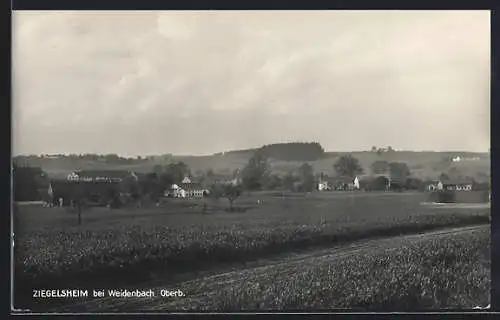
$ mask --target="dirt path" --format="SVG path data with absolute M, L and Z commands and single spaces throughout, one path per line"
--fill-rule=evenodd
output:
M 352 244 L 334 248 L 317 250 L 306 253 L 285 254 L 279 257 L 248 263 L 244 267 L 228 271 L 214 271 L 192 277 L 176 283 L 166 284 L 159 279 L 153 283 L 146 284 L 140 288 L 131 288 L 132 290 L 139 289 L 147 290 L 152 289 L 155 293 L 155 297 L 149 298 L 120 298 L 106 297 L 52 310 L 56 312 L 117 312 L 181 310 L 188 306 L 199 305 L 206 305 L 210 300 L 222 287 L 239 286 L 249 278 L 254 282 L 265 279 L 269 274 L 279 272 L 280 276 L 288 274 L 292 277 L 299 266 L 315 265 L 337 259 L 341 259 L 349 256 L 367 253 L 375 249 L 394 250 L 405 244 L 412 243 L 431 238 L 437 239 L 447 237 L 451 235 L 475 232 L 479 231 L 490 232 L 489 225 L 476 226 L 448 229 L 418 234 L 357 242 Z M 181 290 L 185 297 L 164 297 L 160 295 L 162 289 L 173 290 Z
M 428 208 L 437 209 L 487 209 L 491 208 L 491 204 L 489 203 L 436 203 L 434 202 L 430 203 L 428 202 L 424 202 L 420 205 Z

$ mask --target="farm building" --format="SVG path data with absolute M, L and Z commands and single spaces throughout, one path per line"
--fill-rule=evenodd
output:
M 67 180 L 72 181 L 98 182 L 121 182 L 127 178 L 131 178 L 135 180 L 139 180 L 137 176 L 134 172 L 119 170 L 83 170 L 81 171 L 75 171 L 71 173 L 67 176 Z
M 202 198 L 208 191 L 203 187 L 201 183 L 193 182 L 187 177 L 185 177 L 182 183 L 178 184 L 173 184 L 170 189 L 165 191 L 165 196 L 171 196 L 177 198 Z
M 426 187 L 427 191 L 431 191 L 442 190 L 443 188 L 442 182 L 438 181 L 433 181 Z
M 323 180 L 324 181 L 320 180 L 318 183 L 318 190 L 321 191 L 328 191 L 330 189 L 329 186 L 328 182 Z
M 475 183 L 472 179 L 449 179 L 447 180 L 440 181 L 432 188 L 430 188 L 430 192 L 428 198 L 429 202 L 454 203 L 485 203 L 490 201 L 490 191 L 488 183 L 483 185 Z
M 448 180 L 440 181 L 443 190 L 456 191 L 472 191 L 474 183 L 475 182 L 471 179 L 456 179 L 454 180 L 450 179 Z
M 360 188 L 360 180 L 357 176 L 353 178 L 349 177 L 335 177 L 321 178 L 317 185 L 317 189 L 320 191 L 339 190 L 352 190 Z
M 429 185 L 427 188 L 428 191 L 436 191 L 440 190 L 457 191 L 470 191 L 474 190 L 475 182 L 471 179 L 449 179 L 441 181 L 437 181 Z

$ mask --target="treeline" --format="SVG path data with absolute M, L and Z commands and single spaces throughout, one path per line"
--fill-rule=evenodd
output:
M 279 160 L 290 161 L 314 161 L 319 159 L 324 156 L 325 152 L 323 148 L 319 143 L 315 142 L 306 143 L 300 142 L 293 142 L 289 143 L 281 143 L 265 145 L 258 150 L 263 156 Z
M 13 162 L 20 164 L 28 162 L 31 160 L 56 159 L 71 160 L 81 160 L 101 162 L 113 164 L 130 164 L 150 161 L 155 160 L 169 160 L 172 156 L 171 154 L 167 154 L 158 156 L 147 156 L 127 157 L 123 157 L 116 154 L 100 154 L 86 153 L 84 154 L 54 154 L 50 155 L 46 154 L 36 155 L 21 155 L 13 157 Z
M 48 179 L 46 173 L 39 167 L 34 167 L 22 166 L 14 165 L 12 169 L 13 195 L 14 201 L 37 201 L 42 199 L 41 189 L 48 187 Z

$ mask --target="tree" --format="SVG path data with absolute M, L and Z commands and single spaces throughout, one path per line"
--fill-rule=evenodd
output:
M 391 177 L 392 180 L 394 178 L 399 179 L 406 179 L 409 175 L 410 177 L 411 172 L 406 163 L 402 163 L 394 162 L 389 164 L 389 169 Z
M 411 173 L 406 163 L 402 163 L 394 162 L 389 164 L 390 178 L 390 183 L 391 189 L 400 190 L 404 189 L 408 177 Z
M 449 176 L 445 173 L 444 172 L 440 174 L 439 179 L 440 181 L 444 181 L 449 180 Z
M 313 190 L 314 188 L 314 176 L 313 167 L 307 163 L 305 163 L 300 166 L 298 170 L 299 176 L 300 177 L 303 190 L 309 192 Z
M 406 181 L 405 185 L 407 189 L 412 190 L 422 190 L 425 188 L 424 184 L 422 180 L 418 178 L 412 178 L 410 177 L 406 179 Z
M 377 147 L 376 146 L 372 146 L 371 151 L 372 152 L 377 152 Z
M 269 170 L 267 159 L 262 153 L 257 151 L 254 155 L 250 158 L 248 163 L 242 171 L 242 181 L 245 189 L 250 190 L 257 190 L 261 189 L 265 185 L 270 173 Z
M 351 155 L 344 155 L 346 156 L 342 156 L 334 163 L 333 167 L 336 173 L 341 176 L 352 177 L 353 177 L 364 172 L 363 168 L 359 165 L 359 160 Z
M 77 211 L 78 225 L 81 225 L 82 221 L 82 213 L 86 207 L 85 205 L 86 193 L 84 185 L 78 182 L 77 181 L 74 188 L 71 196 L 71 200 L 73 205 L 76 206 Z
M 159 176 L 159 180 L 160 184 L 163 188 L 163 189 L 170 188 L 174 183 L 174 179 L 172 175 L 168 173 L 164 172 Z
M 210 177 L 209 178 L 214 176 L 214 174 L 213 169 L 208 169 L 206 173 L 206 177 Z
M 120 185 L 120 188 L 122 192 L 129 194 L 132 199 L 136 200 L 138 199 L 139 191 L 139 186 L 138 182 L 135 178 L 131 177 L 128 177 L 124 179 Z
M 163 169 L 161 165 L 155 165 L 153 168 L 153 172 L 157 174 L 159 176 L 163 173 Z
M 459 178 L 461 176 L 461 172 L 455 167 L 453 167 L 449 170 L 448 175 L 451 177 Z
M 383 174 L 388 172 L 389 170 L 389 164 L 387 161 L 383 160 L 378 160 L 374 162 L 373 162 L 371 166 L 372 173 L 375 174 Z
M 38 191 L 42 186 L 48 185 L 48 181 L 44 172 L 39 167 L 19 166 L 14 164 L 12 170 L 13 188 L 15 201 L 30 201 L 39 200 L 41 196 Z
M 283 185 L 284 189 L 289 190 L 293 190 L 294 186 L 294 184 L 297 180 L 297 177 L 290 172 L 286 174 L 283 179 Z
M 140 195 L 144 197 L 145 196 L 149 196 L 153 201 L 157 201 L 161 196 L 164 190 L 156 173 L 152 172 L 147 174 L 139 181 L 139 185 Z
M 229 210 L 230 212 L 234 211 L 233 205 L 235 200 L 242 194 L 242 188 L 238 185 L 226 184 L 228 185 L 224 185 L 223 190 L 223 197 L 227 198 L 229 201 Z
M 388 152 L 392 152 L 395 150 L 390 146 L 388 146 L 387 149 Z
M 164 168 L 164 172 L 167 173 L 176 184 L 181 183 L 185 176 L 189 175 L 190 173 L 189 167 L 184 163 L 183 162 L 180 162 L 176 163 L 172 163 L 168 165 Z
M 271 174 L 269 177 L 269 179 L 267 179 L 265 187 L 266 189 L 271 190 L 279 189 L 283 187 L 283 180 L 280 176 L 275 174 Z
M 323 147 L 319 143 L 315 142 L 308 143 L 300 142 L 291 142 L 289 143 L 281 143 L 266 145 L 259 149 L 258 151 L 270 158 L 288 161 L 314 161 L 323 157 L 325 153 Z
M 387 177 L 383 176 L 378 176 L 371 180 L 369 184 L 369 189 L 371 190 L 378 191 L 382 191 L 386 190 L 389 184 L 389 180 Z
M 234 208 L 233 205 L 235 200 L 240 197 L 243 191 L 241 186 L 239 185 L 228 184 L 224 185 L 218 184 L 213 184 L 210 188 L 210 196 L 215 200 L 222 198 L 227 198 L 229 202 L 229 211 L 233 212 Z

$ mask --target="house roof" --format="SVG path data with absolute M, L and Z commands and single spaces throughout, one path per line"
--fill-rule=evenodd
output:
M 180 188 L 186 191 L 199 190 L 200 190 L 204 189 L 201 184 L 202 183 L 179 183 L 181 184 L 177 184 Z

